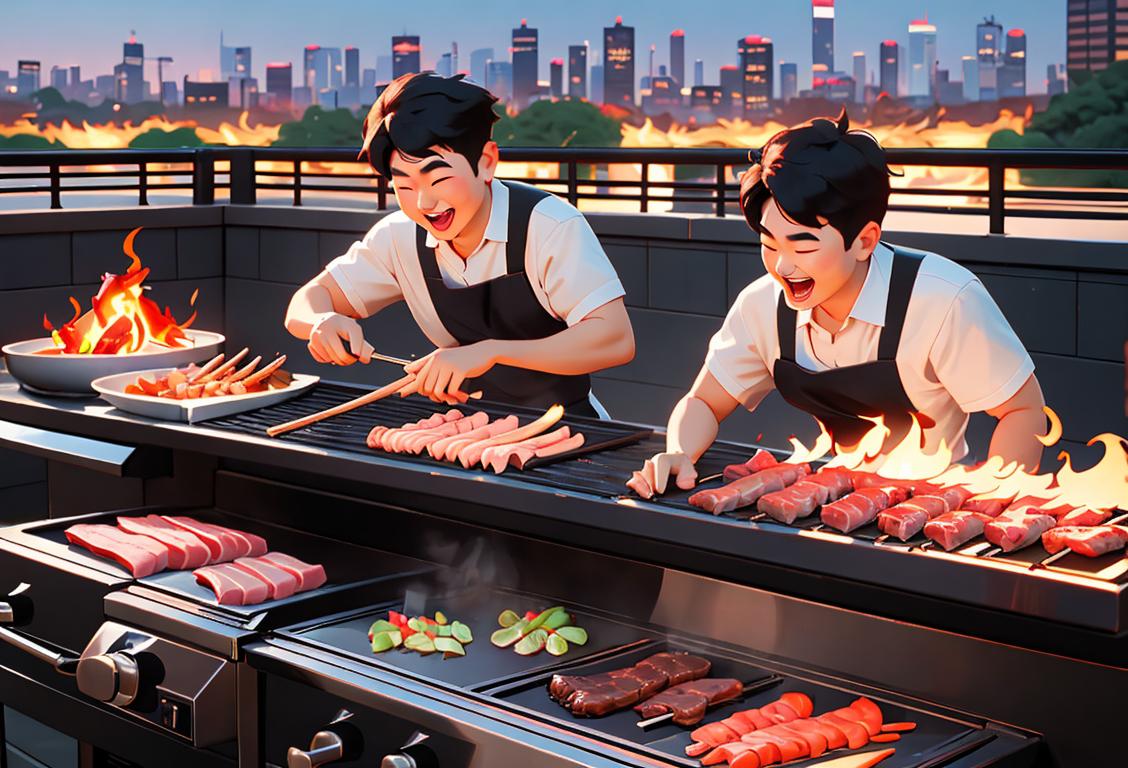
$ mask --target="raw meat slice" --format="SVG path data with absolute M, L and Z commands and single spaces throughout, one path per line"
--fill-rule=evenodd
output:
M 970 499 L 964 502 L 959 508 L 959 510 L 979 513 L 992 517 L 996 517 L 1000 514 L 1011 504 L 1013 497 L 1003 499 Z
M 990 515 L 966 510 L 957 510 L 945 514 L 927 522 L 924 527 L 924 533 L 930 539 L 941 545 L 946 551 L 950 551 L 982 533 L 986 523 L 993 519 Z
M 298 577 L 263 558 L 256 557 L 252 558 L 239 558 L 234 561 L 233 565 L 255 576 L 268 585 L 268 598 L 274 600 L 283 599 L 294 594 L 298 588 Z
M 764 495 L 788 487 L 810 472 L 809 464 L 778 464 L 734 481 L 720 488 L 698 491 L 688 498 L 689 503 L 717 515 L 754 504 Z
M 428 444 L 427 451 L 435 459 L 447 459 L 446 452 L 448 446 L 457 441 L 465 439 L 471 441 L 493 436 L 500 433 L 514 429 L 518 426 L 518 420 L 516 416 L 510 415 L 467 432 L 441 438 Z
M 569 427 L 563 426 L 558 429 L 521 442 L 491 446 L 484 449 L 481 456 L 481 462 L 484 468 L 489 466 L 499 475 L 509 464 L 511 458 L 521 453 L 527 454 L 522 463 L 532 457 L 538 449 L 548 447 L 570 438 L 571 434 Z
M 885 486 L 881 487 L 868 487 L 854 492 L 833 503 L 823 507 L 820 517 L 823 523 L 844 533 L 848 533 L 875 520 L 880 511 L 907 501 L 909 491 L 902 486 Z
M 1069 511 L 1057 518 L 1057 525 L 1062 526 L 1096 526 L 1105 523 L 1112 515 L 1111 510 L 1100 510 L 1087 507 L 1073 509 Z
M 65 530 L 65 536 L 70 543 L 80 546 L 100 556 L 114 560 L 126 568 L 136 578 L 141 578 L 163 570 L 168 566 L 168 547 L 149 537 L 131 534 L 110 525 L 100 524 L 75 524 Z
M 417 455 L 423 452 L 428 445 L 442 438 L 461 434 L 465 434 L 488 424 L 491 419 L 487 413 L 479 411 L 467 417 L 446 423 L 437 428 L 429 430 L 420 430 L 408 433 L 398 444 L 403 452 L 409 452 Z
M 128 533 L 147 536 L 166 546 L 168 553 L 168 567 L 175 570 L 196 568 L 210 563 L 210 552 L 207 546 L 196 536 L 190 532 L 171 525 L 157 515 L 149 515 L 144 517 L 135 517 L 119 516 L 117 520 L 118 526 Z
M 245 548 L 238 539 L 225 531 L 220 531 L 209 525 L 201 523 L 189 517 L 161 515 L 162 519 L 172 525 L 192 533 L 198 537 L 209 549 L 212 563 L 228 562 L 238 556 L 249 554 L 249 545 L 246 552 L 239 553 Z
M 309 564 L 282 552 L 269 552 L 260 558 L 294 575 L 298 581 L 297 592 L 303 592 L 318 588 L 326 582 L 327 578 L 323 566 L 319 564 Z
M 817 507 L 836 500 L 853 490 L 852 472 L 843 469 L 824 469 L 803 478 L 789 487 L 765 495 L 758 500 L 757 508 L 779 522 L 791 524 L 798 518 L 810 516 Z
M 742 464 L 735 464 L 726 466 L 723 471 L 723 479 L 728 482 L 744 477 L 775 465 L 779 463 L 773 454 L 763 449 L 758 449 L 751 459 Z
M 204 566 L 192 572 L 196 581 L 210 588 L 216 594 L 217 602 L 222 605 L 255 605 L 266 600 L 269 593 L 268 584 L 253 574 L 228 563 Z
M 1040 540 L 1042 534 L 1054 526 L 1056 521 L 1052 515 L 1018 511 L 1020 512 L 1005 512 L 984 525 L 984 536 L 992 544 L 999 547 L 1005 552 L 1009 552 L 1026 547 Z
M 1074 552 L 1087 557 L 1097 557 L 1109 552 L 1125 548 L 1128 543 L 1128 527 L 1117 525 L 1103 525 L 1092 527 L 1080 527 L 1074 526 L 1053 528 L 1042 534 L 1044 548 L 1052 555 L 1068 547 Z

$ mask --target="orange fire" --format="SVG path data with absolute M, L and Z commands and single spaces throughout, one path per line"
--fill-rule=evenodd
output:
M 974 467 L 951 463 L 952 451 L 943 441 L 934 453 L 923 450 L 923 431 L 914 416 L 912 427 L 904 438 L 891 447 L 885 445 L 890 434 L 881 417 L 876 417 L 873 426 L 854 447 L 834 444 L 824 427 L 809 449 L 795 437 L 790 438 L 794 450 L 786 462 L 803 463 L 819 459 L 834 451 L 828 466 L 871 472 L 893 480 L 923 480 L 941 487 L 962 486 L 974 493 L 976 499 L 1035 499 L 1045 508 L 1068 507 L 1105 510 L 1128 509 L 1128 440 L 1115 434 L 1103 433 L 1091 439 L 1089 445 L 1101 444 L 1104 456 L 1088 470 L 1074 470 L 1069 452 L 1063 451 L 1057 457 L 1064 464 L 1055 472 L 1032 474 L 1016 463 L 1007 464 L 997 455 Z M 1047 447 L 1056 444 L 1063 432 L 1057 413 L 1046 407 L 1051 429 L 1039 438 Z
M 142 295 L 145 288 L 143 284 L 150 270 L 143 267 L 133 248 L 133 243 L 141 227 L 127 234 L 122 249 L 132 262 L 124 275 L 106 274 L 97 295 L 92 298 L 92 308 L 83 315 L 77 298 L 69 298 L 74 310 L 74 317 L 56 330 L 44 313 L 43 326 L 51 332 L 55 347 L 44 351 L 45 354 L 128 354 L 140 351 L 148 345 L 169 348 L 189 346 L 185 331 L 196 319 L 195 311 L 184 323 L 177 323 L 167 306 L 163 314 L 156 303 Z M 190 304 L 194 306 L 199 290 L 192 294 Z

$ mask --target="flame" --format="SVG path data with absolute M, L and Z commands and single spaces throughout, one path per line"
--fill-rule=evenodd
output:
M 976 466 L 951 465 L 952 451 L 943 440 L 935 452 L 926 452 L 923 429 L 914 415 L 911 426 L 904 437 L 891 446 L 886 444 L 891 433 L 881 417 L 868 419 L 873 425 L 853 447 L 833 443 L 834 456 L 825 466 L 875 473 L 886 478 L 900 480 L 925 480 L 940 487 L 963 486 L 980 499 L 1029 499 L 1045 508 L 1069 507 L 1108 510 L 1117 508 L 1128 509 L 1128 439 L 1109 433 L 1098 434 L 1087 445 L 1102 445 L 1103 455 L 1093 467 L 1082 471 L 1074 470 L 1070 453 L 1062 451 L 1057 458 L 1064 463 L 1056 472 L 1033 474 L 1017 463 L 995 456 Z M 785 461 L 789 463 L 811 462 L 824 456 L 832 449 L 832 439 L 820 422 L 820 432 L 810 449 L 793 436 L 790 440 L 794 451 Z M 1054 445 L 1062 434 L 1061 419 L 1047 406 L 1045 412 L 1050 421 L 1049 434 L 1037 438 L 1046 446 Z
M 132 245 L 141 227 L 128 233 L 123 243 L 123 251 L 132 262 L 124 275 L 106 274 L 97 295 L 93 297 L 91 309 L 84 314 L 77 298 L 69 298 L 76 314 L 58 330 L 53 327 L 44 313 L 44 329 L 51 331 L 55 346 L 50 352 L 74 354 L 126 354 L 141 351 L 148 343 L 163 347 L 187 346 L 187 337 L 184 331 L 196 318 L 195 312 L 185 323 L 177 323 L 167 306 L 162 315 L 157 304 L 142 295 L 149 270 L 143 266 Z M 193 305 L 199 289 L 192 296 Z
M 261 124 L 250 126 L 248 112 L 242 112 L 235 125 L 225 121 L 215 129 L 200 126 L 195 120 L 169 120 L 163 116 L 153 116 L 136 125 L 128 121 L 121 125 L 111 123 L 91 124 L 85 121 L 77 126 L 65 120 L 59 125 L 50 123 L 40 126 L 28 119 L 22 118 L 9 125 L 0 124 L 0 136 L 9 137 L 20 134 L 36 135 L 51 141 L 57 141 L 72 149 L 124 149 L 138 136 L 150 130 L 156 129 L 170 131 L 181 128 L 192 128 L 201 140 L 209 144 L 249 146 L 268 146 L 278 139 L 281 126 Z

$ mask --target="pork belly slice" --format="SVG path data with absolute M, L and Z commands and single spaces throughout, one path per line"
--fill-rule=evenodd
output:
M 269 585 L 255 574 L 229 563 L 221 563 L 196 569 L 193 574 L 197 582 L 206 586 L 215 593 L 217 601 L 220 605 L 254 605 L 265 601 L 269 594 Z
M 987 514 L 966 510 L 956 510 L 944 514 L 926 523 L 924 527 L 924 532 L 927 537 L 943 547 L 946 551 L 950 551 L 983 533 L 985 524 L 995 518 Z
M 1054 527 L 1042 534 L 1042 543 L 1049 554 L 1055 554 L 1068 547 L 1074 552 L 1087 557 L 1097 557 L 1110 552 L 1125 548 L 1128 543 L 1128 527 L 1117 525 L 1101 525 L 1092 527 L 1072 526 Z
M 297 592 L 299 584 L 297 576 L 275 565 L 265 558 L 259 557 L 252 558 L 239 558 L 232 562 L 234 566 L 249 573 L 264 582 L 268 588 L 268 597 L 272 600 L 282 599 L 290 596 Z
M 375 437 L 377 443 L 371 447 L 379 448 L 389 452 L 393 451 L 392 444 L 393 439 L 400 435 L 416 431 L 432 429 L 447 423 L 459 420 L 465 417 L 458 409 L 452 409 L 444 413 L 437 413 L 427 418 L 413 423 L 409 423 L 397 428 L 393 428 L 382 431 L 379 436 L 375 436 L 370 433 L 370 437 Z
M 844 533 L 848 533 L 875 520 L 881 511 L 906 501 L 910 492 L 905 486 L 892 485 L 880 487 L 869 487 L 857 490 L 837 501 L 823 507 L 820 518 L 823 523 Z
M 1005 552 L 1009 552 L 1026 547 L 1040 540 L 1043 533 L 1053 527 L 1056 521 L 1053 515 L 1017 511 L 1004 513 L 984 525 L 984 536 L 992 544 L 999 547 Z
M 327 577 L 323 566 L 319 564 L 309 564 L 287 554 L 279 552 L 270 552 L 259 558 L 295 576 L 298 581 L 297 592 L 303 592 L 318 588 L 327 582 Z
M 757 509 L 781 523 L 792 524 L 796 519 L 809 516 L 820 506 L 836 500 L 853 490 L 852 472 L 843 469 L 834 468 L 820 470 L 799 480 L 794 484 L 781 490 L 766 494 L 757 501 Z
M 175 527 L 155 514 L 142 517 L 117 516 L 117 526 L 127 533 L 146 536 L 160 542 L 168 549 L 168 568 L 176 570 L 197 568 L 210 562 L 210 550 L 194 533 Z
M 773 454 L 763 449 L 758 449 L 754 455 L 745 463 L 728 465 L 723 470 L 723 479 L 727 482 L 733 481 L 778 464 L 779 463 Z
M 228 562 L 240 557 L 259 556 L 268 551 L 267 542 L 261 537 L 251 533 L 235 529 L 203 522 L 187 516 L 162 516 L 164 520 L 175 526 L 192 533 L 205 542 L 213 553 L 212 562 Z M 218 544 L 218 555 L 216 548 Z
M 755 504 L 763 495 L 784 489 L 810 473 L 809 464 L 778 464 L 734 481 L 720 488 L 699 491 L 690 496 L 688 500 L 690 504 L 717 515 Z
M 434 458 L 453 462 L 458 459 L 458 452 L 463 448 L 477 441 L 491 438 L 518 429 L 519 421 L 515 415 L 508 415 L 469 432 L 448 437 L 436 441 L 427 449 Z
M 168 566 L 168 548 L 163 544 L 150 537 L 128 533 L 112 525 L 100 524 L 76 524 L 67 528 L 64 533 L 69 543 L 85 548 L 97 555 L 111 559 L 123 566 L 136 578 L 141 578 L 163 570 Z
M 1111 518 L 1112 514 L 1110 510 L 1095 509 L 1087 507 L 1081 507 L 1069 511 L 1057 518 L 1057 526 L 1097 526 L 1102 524 Z
M 569 426 L 564 426 L 555 430 L 521 442 L 488 447 L 482 452 L 481 460 L 482 466 L 492 468 L 496 474 L 501 474 L 509 464 L 523 468 L 524 463 L 535 456 L 537 452 L 570 440 L 572 436 Z
M 424 430 L 418 430 L 400 433 L 391 440 L 392 448 L 397 452 L 419 454 L 425 449 L 428 443 L 444 437 L 465 433 L 485 425 L 489 422 L 490 416 L 484 412 L 479 411 L 470 416 L 445 423 L 435 428 Z

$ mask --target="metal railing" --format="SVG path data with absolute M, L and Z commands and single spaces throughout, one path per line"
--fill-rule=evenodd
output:
M 259 191 L 290 192 L 292 205 L 300 205 L 308 192 L 375 196 L 377 210 L 388 208 L 390 187 L 358 161 L 354 149 L 216 148 L 157 150 L 69 150 L 0 152 L 0 194 L 48 194 L 52 210 L 61 208 L 64 192 L 137 191 L 139 205 L 148 205 L 150 192 L 167 190 L 190 191 L 194 205 L 214 205 L 217 190 L 227 189 L 232 204 L 256 204 Z M 734 174 L 749 164 L 747 150 L 737 149 L 567 148 L 502 148 L 501 159 L 506 162 L 556 165 L 558 178 L 517 178 L 547 188 L 577 205 L 583 200 L 637 201 L 640 212 L 649 212 L 652 203 L 687 204 L 720 216 L 737 212 L 738 185 Z M 895 168 L 912 166 L 978 169 L 987 171 L 987 188 L 911 187 L 894 185 L 894 195 L 921 198 L 921 203 L 893 202 L 890 211 L 987 215 L 990 233 L 1003 233 L 1007 216 L 1086 219 L 1125 219 L 1128 209 L 1100 210 L 1093 204 L 1128 204 L 1128 191 L 1087 189 L 1006 189 L 1007 169 L 1081 170 L 1085 169 L 1128 170 L 1128 150 L 1015 150 L 923 148 L 886 150 L 890 165 Z M 633 166 L 631 178 L 618 178 L 592 169 Z M 652 170 L 658 167 L 674 168 L 673 178 L 655 178 Z M 1031 201 L 1027 207 L 1007 206 L 1008 199 Z M 943 203 L 945 197 L 966 198 L 977 202 Z M 355 164 L 356 172 L 341 169 L 341 164 Z

